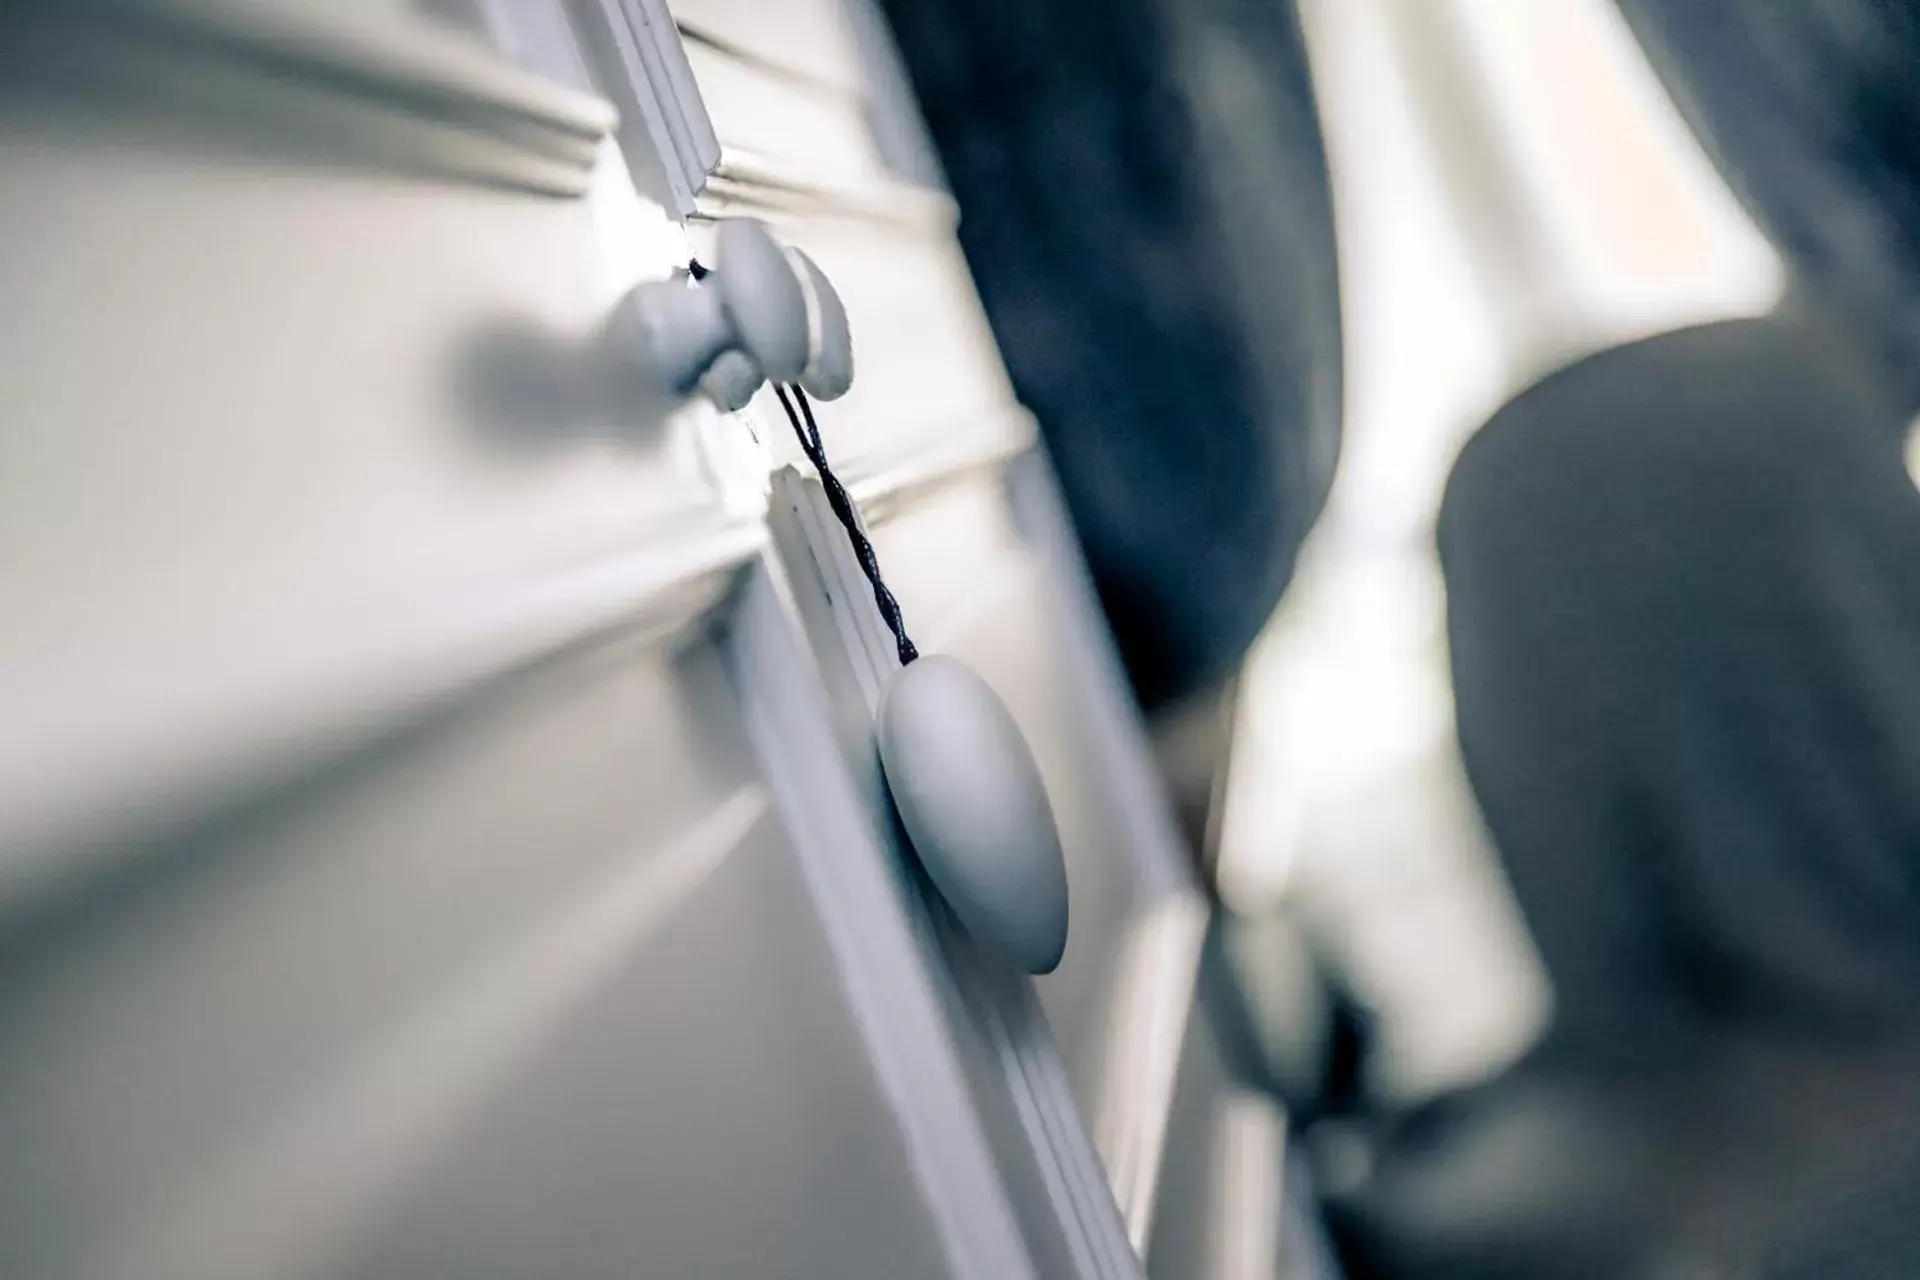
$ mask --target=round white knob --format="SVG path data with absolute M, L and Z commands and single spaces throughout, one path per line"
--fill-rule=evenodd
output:
M 795 382 L 807 368 L 810 350 L 807 296 L 797 269 L 762 222 L 750 219 L 729 219 L 718 227 L 714 268 L 698 283 L 686 275 L 639 285 L 623 299 L 610 323 L 610 341 L 621 350 L 637 344 L 654 379 L 676 395 L 690 394 L 716 360 L 727 351 L 740 351 L 767 377 Z
M 879 711 L 878 744 L 884 773 L 902 824 L 929 877 L 972 936 L 1027 973 L 1046 973 L 1056 968 L 1065 950 L 1068 927 L 1068 886 L 1059 837 L 1039 770 L 1009 711 L 986 683 L 956 658 L 928 655 L 896 671 L 889 684 Z
M 853 352 L 849 320 L 844 304 L 828 278 L 819 266 L 801 250 L 791 248 L 786 251 L 797 269 L 808 303 L 810 342 L 808 363 L 798 382 L 811 396 L 823 401 L 834 400 L 845 394 L 853 378 Z

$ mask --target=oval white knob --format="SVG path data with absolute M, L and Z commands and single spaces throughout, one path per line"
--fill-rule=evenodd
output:
M 715 269 L 702 284 L 719 290 L 736 339 L 731 345 L 748 355 L 767 377 L 779 381 L 797 381 L 805 370 L 811 349 L 806 287 L 785 252 L 762 221 L 741 218 L 722 220 L 717 232 Z
M 1060 840 L 1039 770 L 1009 711 L 986 683 L 956 658 L 928 655 L 898 670 L 890 682 L 879 710 L 878 743 L 884 773 L 902 824 L 929 877 L 971 935 L 1018 968 L 1035 974 L 1053 971 L 1064 954 L 1068 929 L 1068 888 Z
M 834 400 L 845 394 L 850 387 L 854 372 L 850 325 L 844 304 L 823 270 L 803 250 L 789 248 L 788 253 L 796 267 L 807 296 L 811 340 L 807 366 L 798 382 L 808 394 L 822 401 Z
M 638 345 L 653 377 L 674 394 L 690 394 L 718 357 L 731 350 L 744 354 L 766 377 L 795 382 L 805 370 L 811 350 L 807 296 L 798 271 L 763 223 L 752 219 L 728 219 L 718 227 L 714 267 L 701 282 L 684 276 L 639 285 L 622 300 L 611 323 L 610 340 L 617 346 Z

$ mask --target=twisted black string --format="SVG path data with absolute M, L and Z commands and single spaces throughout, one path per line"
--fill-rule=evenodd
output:
M 806 394 L 799 386 L 784 386 L 775 382 L 774 388 L 804 452 L 817 471 L 833 512 L 845 530 L 861 568 L 871 587 L 876 605 L 895 641 L 900 662 L 903 666 L 912 663 L 920 654 L 908 635 L 899 604 L 883 580 L 875 551 L 860 523 L 847 491 L 829 465 L 818 425 Z
M 848 493 L 827 460 L 820 430 L 805 392 L 798 385 L 784 386 L 775 382 L 774 389 L 803 450 L 818 473 L 833 512 L 847 534 L 861 568 L 870 585 L 879 612 L 895 640 L 899 660 L 903 666 L 914 662 L 920 654 L 907 633 L 900 605 L 883 580 L 874 548 L 860 523 Z M 704 281 L 712 272 L 696 259 L 689 259 L 688 274 L 694 282 Z

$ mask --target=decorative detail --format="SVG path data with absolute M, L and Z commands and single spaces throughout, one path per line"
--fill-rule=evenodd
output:
M 1068 934 L 1068 888 L 1061 843 L 1038 767 L 1009 711 L 987 684 L 958 659 L 934 654 L 894 673 L 883 698 L 877 727 L 881 763 L 901 822 L 923 867 L 968 932 L 1018 969 L 1035 974 L 1051 972 L 1061 961 Z
M 582 36 L 580 43 L 598 83 L 616 102 L 624 116 L 618 136 L 631 173 L 643 188 L 679 219 L 690 215 L 711 171 L 721 162 L 721 148 L 665 0 L 571 0 L 569 7 Z
M 296 158 L 315 146 L 455 177 L 572 196 L 584 192 L 600 143 L 617 119 L 607 103 L 519 70 L 468 38 L 381 8 L 270 5 L 234 0 L 70 0 L 25 5 L 8 19 L 3 74 L 34 74 L 38 68 L 58 67 L 71 84 L 109 83 L 197 114 L 286 129 L 300 140 L 286 152 Z
M 850 388 L 854 372 L 850 327 L 844 304 L 823 271 L 801 250 L 789 247 L 785 251 L 802 289 L 806 313 L 807 357 L 794 394 L 809 393 L 824 400 L 838 399 Z M 744 408 L 767 378 L 762 367 L 743 350 L 732 350 L 719 356 L 699 381 L 701 392 L 723 412 L 736 412 Z M 695 259 L 689 263 L 687 274 L 696 283 L 710 279 L 712 272 Z M 805 449 L 809 439 L 789 403 L 786 410 Z
M 907 633 L 899 605 L 882 578 L 875 552 L 846 490 L 827 459 L 819 427 L 803 390 L 797 387 L 786 388 L 776 385 L 775 390 L 804 451 L 815 467 L 835 516 L 842 526 L 863 572 L 871 587 L 876 606 L 894 639 L 899 661 L 904 666 L 913 663 L 920 654 Z
M 718 218 L 748 211 L 776 210 L 800 214 L 827 212 L 840 219 L 858 219 L 921 230 L 933 235 L 950 235 L 958 223 L 958 207 L 947 193 L 892 179 L 830 176 L 757 154 L 733 145 L 722 145 L 720 161 L 710 173 L 697 205 L 699 215 Z
M 987 683 L 956 658 L 940 655 L 923 658 L 908 636 L 898 603 L 882 578 L 876 556 L 849 497 L 828 464 L 819 428 L 803 389 L 776 384 L 775 390 L 871 585 L 876 605 L 894 638 L 900 663 L 887 679 L 877 714 L 877 747 L 886 782 L 914 852 L 958 920 L 972 936 L 1022 972 L 1049 973 L 1060 963 L 1067 940 L 1068 890 L 1061 843 L 1039 769 L 1010 712 Z

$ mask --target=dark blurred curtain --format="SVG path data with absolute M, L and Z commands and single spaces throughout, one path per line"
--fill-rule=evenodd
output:
M 1788 261 L 1800 289 L 1847 323 L 1911 410 L 1920 409 L 1920 5 L 1908 0 L 1794 0 L 1789 4 L 1741 0 L 1618 0 L 1620 8 L 1679 106 L 1721 169 Z
M 1299 23 L 1289 0 L 1119 0 L 1094 7 L 1065 0 L 888 0 L 886 7 L 962 215 L 960 237 L 1021 399 L 1036 413 L 1138 695 L 1150 708 L 1216 685 L 1232 673 L 1286 587 L 1301 540 L 1325 500 L 1340 437 L 1341 371 L 1338 290 L 1326 167 Z

